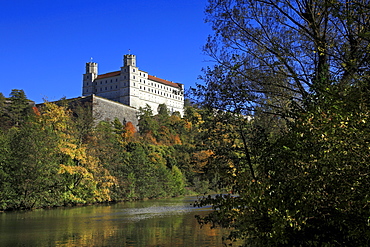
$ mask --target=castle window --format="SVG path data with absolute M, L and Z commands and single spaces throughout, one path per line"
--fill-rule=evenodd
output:
M 133 79 L 135 79 L 135 76 L 133 76 Z
M 112 82 L 112 79 L 109 81 Z
M 105 90 L 107 90 L 107 87 L 105 87 Z
M 144 89 L 145 91 L 145 86 Z
M 117 77 L 115 81 L 117 82 L 118 81 Z
M 124 76 L 124 79 L 126 79 L 126 76 Z
M 88 85 L 89 85 L 88 81 L 87 84 Z
M 102 84 L 102 81 L 100 81 L 100 84 Z
M 100 88 L 100 91 L 102 91 L 102 88 Z
M 117 84 L 116 87 L 117 88 L 118 88 Z
M 112 86 L 109 88 L 112 89 Z
M 135 69 L 133 69 L 133 72 L 135 72 Z
M 104 82 L 107 83 L 107 80 Z

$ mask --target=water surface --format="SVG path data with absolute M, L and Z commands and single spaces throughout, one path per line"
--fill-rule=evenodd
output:
M 70 208 L 61 208 L 46 210 L 39 210 L 28 212 L 12 212 L 0 213 L 0 246 L 169 246 L 222 246 L 222 233 L 220 229 L 211 229 L 207 226 L 200 228 L 194 216 L 198 214 L 205 214 L 210 208 L 194 208 L 191 204 L 197 199 L 194 197 L 177 198 L 120 203 L 108 205 L 98 205 Z

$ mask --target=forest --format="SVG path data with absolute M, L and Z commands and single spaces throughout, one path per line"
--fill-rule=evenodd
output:
M 56 103 L 47 102 L 37 107 L 33 106 L 23 90 L 14 89 L 7 98 L 0 93 L 0 210 L 16 210 L 96 203 L 168 197 L 207 192 L 209 183 L 202 168 L 208 153 L 197 150 L 197 137 L 198 127 L 201 117 L 194 108 L 188 106 L 185 119 L 178 114 L 169 114 L 166 105 L 160 105 L 159 114 L 153 117 L 152 110 L 148 107 L 140 110 L 139 133 L 131 122 L 123 123 L 116 119 L 111 122 L 96 122 L 92 117 L 91 105 L 71 105 L 63 100 Z

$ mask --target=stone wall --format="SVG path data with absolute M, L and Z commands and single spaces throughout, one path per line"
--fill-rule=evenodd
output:
M 91 94 L 93 95 L 79 97 L 77 98 L 65 99 L 58 101 L 52 103 L 59 105 L 68 105 L 74 112 L 77 107 L 83 107 L 87 109 L 91 109 L 92 113 L 92 118 L 95 123 L 102 121 L 112 122 L 116 118 L 121 122 L 132 122 L 136 129 L 138 129 L 138 119 L 137 114 L 139 110 L 129 106 L 110 100 Z M 38 104 L 37 107 L 40 107 L 44 104 Z
M 137 129 L 138 123 L 138 119 L 137 114 L 139 111 L 132 107 L 113 101 L 94 95 L 91 95 L 92 99 L 93 107 L 93 116 L 96 121 L 103 121 L 101 120 L 112 122 L 116 117 L 121 122 L 132 122 Z

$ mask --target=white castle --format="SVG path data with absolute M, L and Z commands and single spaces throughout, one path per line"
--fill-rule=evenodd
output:
M 83 76 L 83 87 L 82 94 L 83 96 L 94 95 L 124 104 L 132 107 L 136 109 L 143 108 L 147 105 L 151 107 L 153 114 L 157 114 L 157 109 L 160 104 L 165 104 L 170 112 L 179 112 L 183 117 L 184 111 L 184 88 L 183 84 L 171 82 L 148 74 L 147 72 L 140 70 L 136 66 L 136 56 L 130 54 L 128 55 L 124 55 L 123 64 L 121 70 L 104 74 L 98 75 L 98 64 L 94 62 L 90 62 L 86 63 L 86 72 Z

